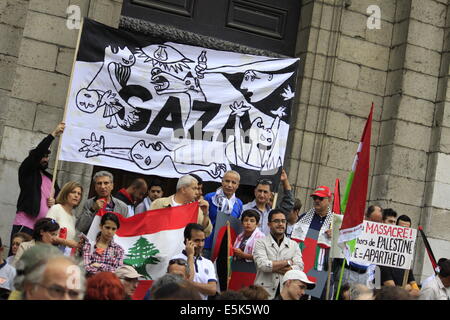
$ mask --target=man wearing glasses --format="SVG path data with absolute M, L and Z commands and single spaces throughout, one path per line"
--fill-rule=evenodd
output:
M 256 241 L 253 253 L 254 260 L 257 270 L 256 278 L 254 284 L 262 286 L 269 294 L 269 300 L 280 294 L 280 286 L 283 275 L 290 270 L 303 270 L 304 266 L 300 249 L 297 243 L 285 236 L 286 222 L 287 222 L 285 213 L 279 209 L 274 209 L 269 212 L 268 219 L 268 226 L 271 233 L 267 236 Z
M 329 249 L 331 246 L 331 232 L 332 212 L 330 207 L 331 191 L 327 186 L 319 186 L 311 195 L 313 202 L 313 208 L 300 216 L 298 221 L 295 225 L 292 233 L 291 238 L 299 241 L 302 251 L 308 247 L 309 252 L 314 252 L 310 255 L 306 255 L 309 261 L 313 261 L 312 265 L 315 271 L 321 273 L 326 279 L 327 258 L 328 260 Z M 318 290 L 323 290 L 322 286 L 325 282 L 319 281 L 317 283 Z M 317 249 L 311 251 L 311 245 L 306 244 L 310 240 L 312 245 L 314 243 Z M 308 274 L 309 270 L 304 271 Z
M 85 283 L 84 273 L 72 258 L 63 256 L 59 250 L 49 245 L 39 244 L 25 252 L 18 264 L 17 270 L 20 275 L 16 280 L 18 290 L 22 291 L 22 299 L 27 300 L 82 300 L 84 295 Z
M 273 195 L 272 189 L 272 181 L 268 179 L 259 179 L 254 191 L 255 200 L 251 202 L 244 205 L 242 212 L 251 209 L 256 210 L 260 215 L 260 222 L 259 227 L 262 232 L 267 236 L 270 232 L 268 225 L 268 216 L 269 212 L 272 208 L 270 204 L 272 195 Z M 279 206 L 278 207 L 286 214 L 290 212 L 293 208 L 294 204 L 294 198 L 292 192 L 292 188 L 288 180 L 287 174 L 283 168 L 280 179 L 283 185 L 284 194 Z

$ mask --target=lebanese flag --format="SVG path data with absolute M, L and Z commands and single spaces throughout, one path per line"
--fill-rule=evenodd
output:
M 373 112 L 373 102 L 365 125 L 361 140 L 359 144 L 347 185 L 346 192 L 344 196 L 342 209 L 345 213 L 343 219 L 342 225 L 340 229 L 339 243 L 347 242 L 356 239 L 362 231 L 362 227 L 367 196 L 370 161 L 370 152 L 371 132 Z
M 133 266 L 137 272 L 144 276 L 142 280 L 154 280 L 165 274 L 170 259 L 174 256 L 182 252 L 185 247 L 184 242 L 184 229 L 188 223 L 196 223 L 199 209 L 198 202 L 194 202 L 186 205 L 153 210 L 144 212 L 128 218 L 116 213 L 120 221 L 120 227 L 117 231 L 113 240 L 125 250 L 124 260 L 124 264 Z M 93 221 L 87 236 L 91 244 L 95 244 L 96 238 L 99 231 L 101 216 L 106 213 L 105 210 L 99 210 Z

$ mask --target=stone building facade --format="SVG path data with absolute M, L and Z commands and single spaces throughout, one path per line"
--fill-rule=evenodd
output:
M 337 177 L 345 184 L 371 104 L 375 104 L 371 149 L 371 161 L 368 204 L 376 203 L 411 217 L 415 228 L 420 224 L 424 227 L 437 258 L 447 256 L 450 251 L 450 92 L 448 82 L 450 55 L 449 30 L 450 20 L 448 0 L 302 0 L 296 55 L 301 59 L 297 95 L 286 160 L 290 180 L 295 187 L 296 196 L 309 208 L 309 194 L 318 185 L 333 185 Z M 18 191 L 17 170 L 28 151 L 53 129 L 63 116 L 77 36 L 77 31 L 66 28 L 67 15 L 66 10 L 69 5 L 79 5 L 82 15 L 114 27 L 120 24 L 121 0 L 0 0 L 0 237 L 8 240 L 14 215 Z M 92 170 L 91 166 L 63 162 L 57 176 L 60 185 L 69 180 L 81 181 L 88 191 Z M 414 274 L 419 279 L 433 272 L 420 237 L 417 242 Z M 374 13 L 367 8 L 375 4 L 380 10 L 379 29 L 374 21 Z M 52 152 L 51 167 L 57 152 Z M 57 141 L 51 147 L 56 151 Z

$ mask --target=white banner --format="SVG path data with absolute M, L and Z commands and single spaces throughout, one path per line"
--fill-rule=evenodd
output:
M 70 89 L 65 131 L 62 138 L 61 160 L 71 161 L 116 168 L 147 174 L 175 177 L 194 172 L 206 180 L 219 181 L 225 171 L 232 169 L 247 175 L 246 184 L 253 184 L 260 175 L 278 175 L 283 162 L 289 129 L 290 111 L 293 103 L 298 59 L 280 59 L 221 51 L 169 42 L 159 43 L 147 37 L 111 28 L 87 19 L 84 24 Z

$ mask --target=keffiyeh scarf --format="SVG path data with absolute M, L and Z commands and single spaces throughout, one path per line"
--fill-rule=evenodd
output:
M 222 212 L 226 214 L 231 214 L 235 203 L 236 202 L 236 198 L 235 193 L 229 200 L 224 193 L 222 188 L 218 188 L 215 194 L 212 198 L 212 200 L 213 204 L 217 207 L 219 212 Z

